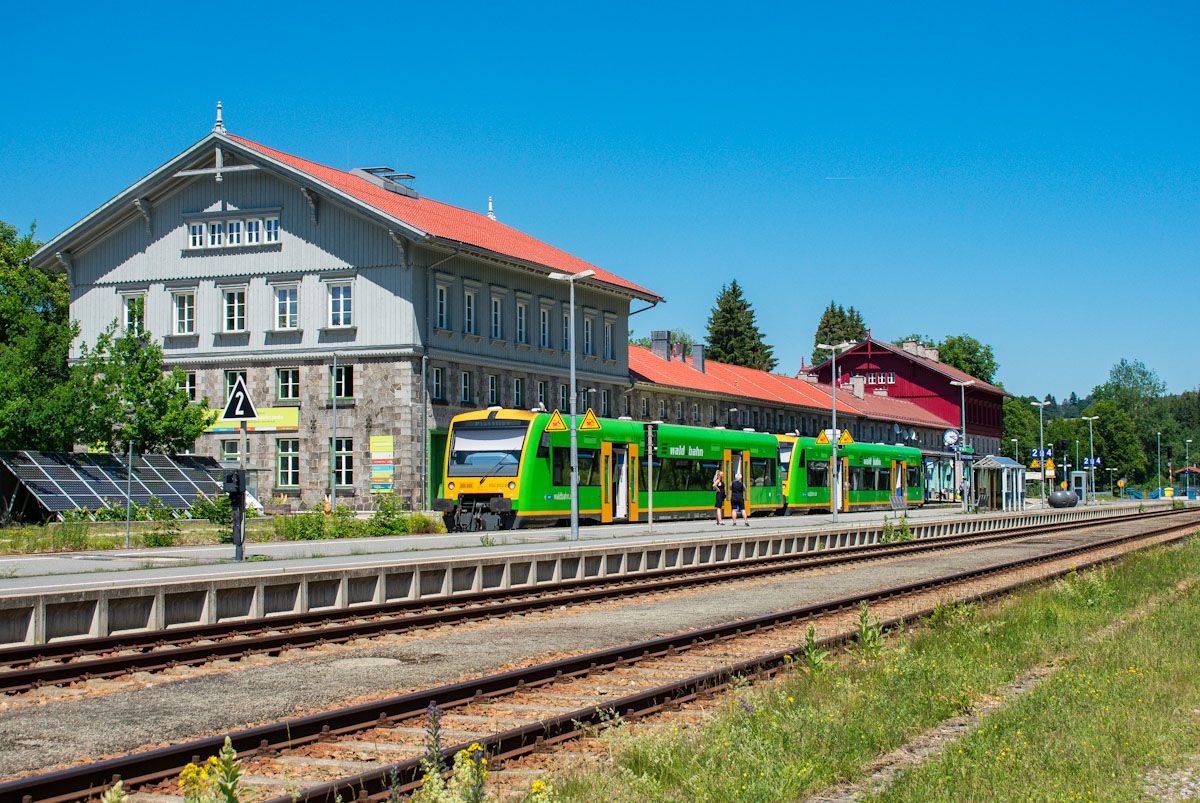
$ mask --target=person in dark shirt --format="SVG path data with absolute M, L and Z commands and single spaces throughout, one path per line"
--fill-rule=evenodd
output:
M 732 525 L 736 527 L 739 510 L 741 512 L 743 523 L 748 527 L 749 525 L 745 508 L 745 487 L 742 481 L 742 475 L 736 474 L 733 482 L 730 486 L 730 496 L 732 515 Z
M 715 495 L 716 520 L 718 525 L 723 525 L 723 506 L 725 501 L 726 493 L 723 471 L 719 469 L 715 473 L 712 481 L 712 485 Z

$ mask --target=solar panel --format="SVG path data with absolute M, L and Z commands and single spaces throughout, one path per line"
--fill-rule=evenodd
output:
M 125 488 L 129 486 L 129 499 L 140 505 L 147 505 L 155 498 L 167 507 L 184 511 L 202 494 L 214 496 L 222 492 L 218 481 L 220 466 L 213 458 L 191 455 L 172 456 L 156 454 L 135 457 L 131 477 L 119 456 L 103 453 L 26 452 L 0 452 L 0 469 L 14 477 L 16 487 L 29 495 L 49 514 L 54 515 L 79 509 L 94 511 L 106 505 L 124 506 L 126 499 Z

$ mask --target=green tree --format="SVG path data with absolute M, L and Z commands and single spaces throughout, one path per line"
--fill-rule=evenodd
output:
M 893 345 L 901 346 L 908 341 L 915 341 L 927 347 L 936 347 L 936 342 L 928 336 L 914 333 L 896 339 L 892 341 Z
M 1110 369 L 1109 377 L 1106 382 L 1095 388 L 1092 395 L 1098 400 L 1111 400 L 1129 415 L 1139 427 L 1150 423 L 1150 415 L 1155 402 L 1164 395 L 1166 387 L 1155 372 L 1139 360 L 1130 360 L 1123 358 Z
M 773 370 L 777 364 L 772 347 L 765 343 L 763 336 L 756 323 L 755 314 L 735 279 L 728 285 L 722 287 L 708 320 L 707 329 L 708 336 L 707 355 L 713 360 L 760 370 Z
M 1039 448 L 1039 425 L 1037 413 L 1029 402 L 1037 401 L 1031 397 L 1005 397 L 1003 401 L 1002 450 L 1005 455 L 1011 455 L 1012 438 L 1018 439 L 1017 450 L 1018 458 L 1023 462 L 1028 462 L 1029 450 Z
M 1093 422 L 1093 433 L 1095 454 L 1100 457 L 1105 468 L 1113 468 L 1130 476 L 1143 476 L 1147 467 L 1147 456 L 1138 438 L 1134 421 L 1112 400 L 1100 400 L 1090 405 L 1083 414 L 1087 416 L 1098 416 L 1099 420 Z M 1087 427 L 1081 427 L 1084 449 L 1087 449 Z M 1097 471 L 1098 484 L 1103 471 Z
M 74 386 L 70 382 L 69 356 L 71 344 L 77 332 L 69 317 L 69 293 L 64 275 L 34 269 L 28 261 L 39 246 L 33 229 L 21 236 L 13 226 L 0 221 L 0 449 L 67 450 L 75 444 L 81 419 Z
M 98 339 L 93 348 L 84 347 L 73 380 L 87 411 L 81 440 L 115 451 L 126 451 L 132 438 L 135 452 L 141 453 L 157 451 L 174 452 L 189 450 L 217 415 L 208 409 L 208 397 L 193 403 L 181 385 L 184 374 L 177 368 L 164 375 L 162 349 L 147 333 L 118 332 L 115 322 Z
M 812 358 L 812 365 L 818 365 L 829 358 L 829 352 L 815 348 L 819 344 L 835 345 L 844 342 L 857 343 L 867 337 L 867 328 L 860 312 L 853 307 L 845 308 L 832 301 L 823 313 L 814 335 Z
M 683 329 L 672 329 L 670 332 L 672 343 L 682 344 L 685 352 L 690 350 L 698 341 Z M 630 345 L 640 346 L 647 349 L 651 348 L 651 341 L 649 336 L 639 337 L 635 337 L 631 328 L 629 339 Z
M 955 336 L 947 336 L 939 346 L 939 361 L 956 368 L 986 382 L 992 383 L 998 366 L 992 347 L 966 334 Z

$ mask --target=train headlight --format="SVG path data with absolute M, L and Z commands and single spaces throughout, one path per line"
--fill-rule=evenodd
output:
M 516 484 L 513 480 L 508 483 L 508 488 L 513 491 L 516 487 Z
M 447 486 L 449 490 L 454 490 L 455 488 L 455 483 L 453 482 L 449 482 Z

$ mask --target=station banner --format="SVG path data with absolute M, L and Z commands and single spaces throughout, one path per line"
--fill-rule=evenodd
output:
M 370 436 L 370 478 L 371 482 L 370 493 L 375 494 L 389 494 L 394 492 L 394 436 L 388 435 Z
M 257 407 L 258 417 L 247 421 L 247 431 L 251 433 L 280 432 L 297 432 L 299 428 L 299 407 L 294 407 Z M 229 421 L 219 416 L 217 420 L 205 431 L 211 433 L 235 433 L 240 432 L 240 421 Z M 213 410 L 220 415 L 224 410 Z

